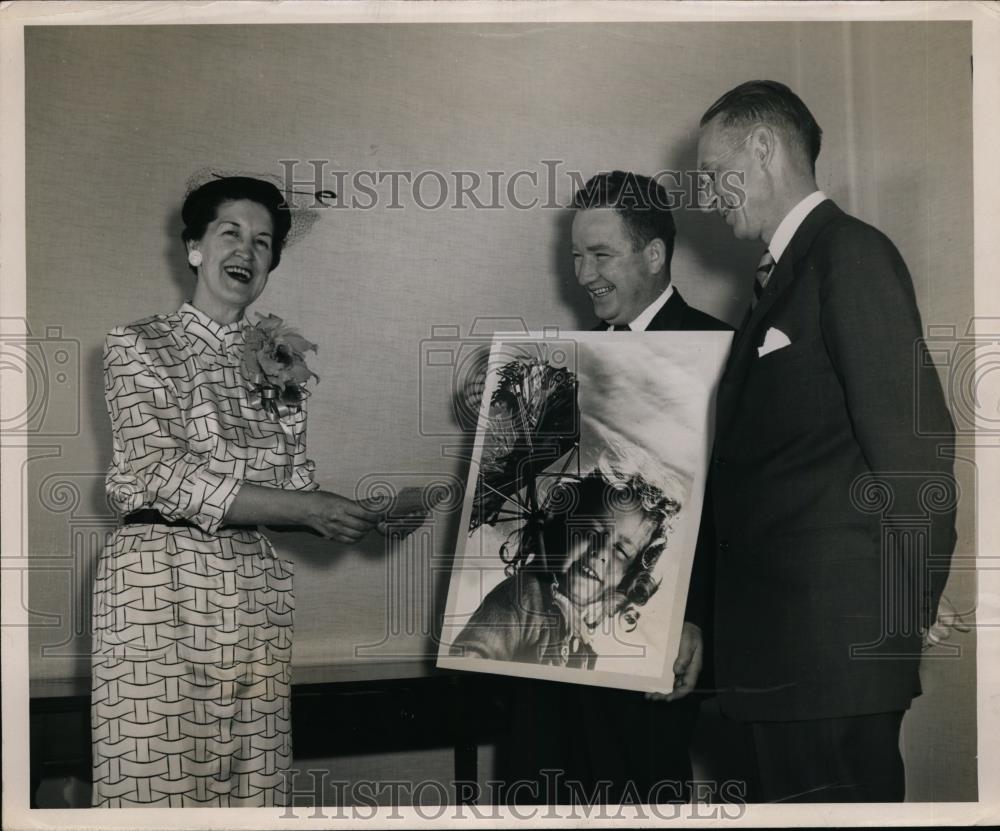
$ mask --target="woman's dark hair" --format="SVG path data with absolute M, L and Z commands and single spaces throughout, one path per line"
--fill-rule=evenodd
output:
M 284 197 L 277 187 L 269 182 L 251 177 L 236 176 L 212 179 L 189 193 L 184 201 L 181 214 L 184 225 L 181 237 L 185 243 L 202 239 L 208 225 L 217 218 L 218 208 L 225 202 L 247 200 L 258 203 L 268 211 L 272 218 L 273 230 L 270 271 L 277 268 L 286 239 L 291 226 L 291 215 Z

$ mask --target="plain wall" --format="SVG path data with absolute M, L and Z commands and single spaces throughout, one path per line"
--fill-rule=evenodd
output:
M 72 358 L 36 403 L 40 427 L 25 474 L 33 571 L 26 599 L 34 613 L 29 674 L 40 692 L 89 675 L 89 572 L 111 518 L 102 489 L 111 446 L 99 363 L 103 336 L 114 325 L 177 307 L 192 291 L 178 232 L 186 179 L 202 166 L 282 174 L 281 159 L 299 159 L 298 179 L 312 175 L 306 160 L 325 160 L 329 171 L 436 171 L 535 172 L 541 184 L 518 188 L 520 197 L 546 199 L 546 161 L 556 166 L 555 201 L 569 202 L 573 170 L 584 177 L 613 167 L 647 173 L 693 169 L 698 118 L 715 97 L 745 79 L 765 77 L 786 82 L 801 94 L 826 132 L 818 172 L 820 186 L 844 208 L 877 225 L 895 241 L 910 267 L 925 322 L 964 328 L 973 314 L 970 27 L 965 23 L 656 24 L 31 27 L 26 32 L 28 323 L 47 361 L 61 348 Z M 319 345 L 319 382 L 309 402 L 309 446 L 324 487 L 349 494 L 377 479 L 407 485 L 465 477 L 465 445 L 451 414 L 452 376 L 423 360 L 435 327 L 480 328 L 591 328 L 590 305 L 573 280 L 565 209 L 420 209 L 404 187 L 401 209 L 389 208 L 385 183 L 376 208 L 323 210 L 311 232 L 288 250 L 256 308 L 285 317 Z M 296 562 L 296 663 L 299 679 L 425 672 L 457 534 L 455 515 L 442 515 L 402 546 L 385 551 L 378 538 L 350 550 L 297 533 L 275 536 L 277 548 Z M 962 658 L 928 663 L 928 684 L 905 728 L 911 797 L 932 799 L 975 798 L 975 670 L 973 638 L 962 634 Z M 673 282 L 689 302 L 734 324 L 743 316 L 760 245 L 736 242 L 718 217 L 680 210 Z M 973 552 L 975 489 L 971 463 L 958 464 L 963 489 L 959 552 Z M 973 608 L 973 575 L 955 574 L 947 593 L 962 611 Z M 425 200 L 437 197 L 433 180 L 426 178 Z M 350 186 L 341 197 L 365 196 Z

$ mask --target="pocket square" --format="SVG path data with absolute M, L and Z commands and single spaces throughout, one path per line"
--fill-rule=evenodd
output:
M 763 343 L 758 349 L 758 357 L 762 357 L 772 352 L 790 345 L 791 342 L 787 335 L 779 329 L 771 326 L 766 333 Z

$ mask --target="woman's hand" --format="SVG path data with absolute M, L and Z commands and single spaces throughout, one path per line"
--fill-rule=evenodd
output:
M 359 541 L 383 518 L 383 514 L 367 509 L 357 502 L 331 492 L 318 490 L 304 494 L 308 499 L 301 524 L 311 528 L 325 538 L 345 543 L 354 543 Z
M 428 501 L 423 488 L 410 486 L 404 488 L 390 497 L 385 495 L 362 500 L 360 504 L 369 509 L 380 512 L 380 520 L 376 527 L 379 533 L 386 537 L 392 531 L 401 538 L 415 530 L 430 513 L 431 508 L 445 498 L 446 493 L 431 493 Z
M 332 492 L 320 490 L 296 491 L 243 483 L 225 516 L 225 523 L 236 525 L 259 525 L 307 528 L 326 538 L 348 543 L 358 542 L 379 522 L 385 519 L 385 511 L 376 511 Z

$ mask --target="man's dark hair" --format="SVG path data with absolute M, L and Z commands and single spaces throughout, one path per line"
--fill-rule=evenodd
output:
M 774 81 L 756 80 L 743 83 L 723 95 L 705 112 L 700 121 L 702 128 L 719 115 L 722 127 L 728 129 L 733 128 L 750 129 L 754 124 L 763 123 L 782 132 L 784 136 L 800 149 L 809 161 L 813 174 L 820 150 L 822 131 L 812 114 L 800 98 L 785 85 Z
M 665 189 L 653 179 L 644 175 L 616 170 L 597 174 L 592 177 L 574 194 L 573 207 L 578 210 L 594 208 L 611 208 L 622 218 L 636 251 L 641 250 L 653 240 L 658 238 L 662 240 L 666 248 L 666 261 L 668 268 L 672 257 L 676 229 L 670 206 L 670 199 Z

